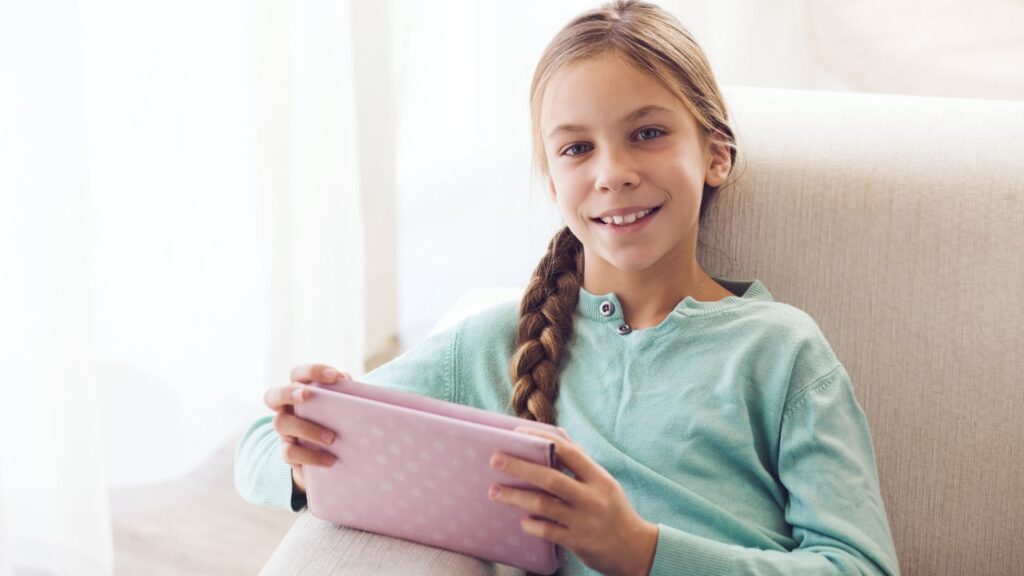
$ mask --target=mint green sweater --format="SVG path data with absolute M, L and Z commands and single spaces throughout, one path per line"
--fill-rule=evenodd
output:
M 812 318 L 798 308 L 775 301 L 760 281 L 738 282 L 714 278 L 735 295 L 713 303 L 686 298 L 656 327 L 619 333 L 624 319 L 615 293 L 596 295 L 581 289 L 573 337 L 562 360 L 559 395 L 555 406 L 559 424 L 596 461 L 619 481 L 639 515 L 660 527 L 651 575 L 898 574 L 897 559 L 880 490 L 871 435 L 848 374 Z M 511 415 L 508 364 L 513 352 L 519 303 L 507 302 L 470 316 L 449 329 L 431 335 L 398 358 L 356 379 Z M 293 496 L 290 469 L 282 460 L 279 439 L 268 415 L 252 424 L 236 448 L 235 479 L 238 492 L 250 502 L 298 511 L 306 504 L 302 496 Z M 567 549 L 564 576 L 595 574 Z

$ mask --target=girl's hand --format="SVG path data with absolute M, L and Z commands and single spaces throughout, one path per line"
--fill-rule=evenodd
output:
M 622 487 L 608 471 L 593 461 L 578 444 L 550 433 L 530 428 L 518 428 L 514 431 L 543 437 L 554 441 L 559 462 L 574 474 L 572 478 L 557 470 L 500 453 L 493 454 L 491 461 L 492 467 L 541 488 L 554 496 L 502 486 L 498 495 L 493 495 L 496 485 L 491 487 L 491 499 L 517 507 L 544 518 L 523 518 L 522 523 L 524 531 L 567 548 L 577 555 L 583 563 L 602 574 L 615 575 L 647 575 L 651 568 L 658 537 L 658 526 L 641 518 L 629 502 Z
M 340 372 L 329 366 L 318 364 L 297 365 L 291 372 L 291 385 L 271 388 L 264 395 L 264 403 L 277 413 L 273 420 L 274 429 L 281 435 L 283 459 L 292 467 L 292 478 L 300 492 L 305 492 L 304 478 L 302 470 L 302 465 L 327 466 L 333 465 L 337 458 L 327 452 L 300 446 L 296 442 L 297 437 L 329 447 L 335 440 L 335 432 L 294 415 L 292 406 L 309 398 L 309 391 L 304 387 L 312 382 L 333 383 L 342 378 L 351 379 L 350 375 Z

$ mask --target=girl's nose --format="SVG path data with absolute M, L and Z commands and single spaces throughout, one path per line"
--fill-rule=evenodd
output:
M 639 176 L 627 159 L 615 154 L 605 153 L 599 163 L 594 186 L 600 191 L 619 191 L 634 188 L 638 185 Z

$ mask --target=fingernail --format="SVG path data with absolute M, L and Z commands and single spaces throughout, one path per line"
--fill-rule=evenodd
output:
M 329 368 L 322 371 L 322 375 L 327 382 L 333 382 L 337 379 L 338 373 L 333 369 Z
M 301 388 L 294 390 L 293 397 L 296 401 L 300 401 L 302 400 L 303 391 Z
M 496 485 L 490 487 L 489 492 L 489 496 L 491 499 L 495 499 L 500 495 L 501 491 L 501 489 Z
M 334 439 L 334 435 L 330 433 L 325 432 L 321 434 L 321 438 L 324 444 L 326 445 L 330 445 L 332 444 Z
M 494 456 L 491 461 L 491 464 L 494 469 L 500 470 L 504 468 L 506 464 L 506 460 L 503 456 L 499 454 Z
M 329 466 L 333 465 L 337 459 L 336 457 L 330 454 L 327 454 L 321 458 L 324 465 Z

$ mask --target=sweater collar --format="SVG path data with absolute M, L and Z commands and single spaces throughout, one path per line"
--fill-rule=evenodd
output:
M 712 276 L 713 279 L 734 294 L 717 301 L 699 301 L 690 296 L 685 297 L 673 310 L 685 316 L 694 316 L 712 313 L 742 306 L 752 301 L 774 301 L 773 297 L 760 280 L 747 281 L 729 280 Z M 577 314 L 590 319 L 607 322 L 622 322 L 623 318 L 621 304 L 615 293 L 595 294 L 589 292 L 581 286 L 579 300 L 577 306 Z M 612 307 L 605 306 L 605 310 L 611 310 L 607 315 L 602 312 L 602 305 L 606 302 L 610 302 Z

